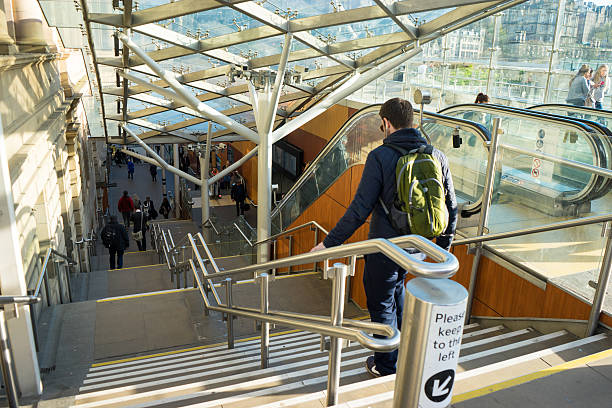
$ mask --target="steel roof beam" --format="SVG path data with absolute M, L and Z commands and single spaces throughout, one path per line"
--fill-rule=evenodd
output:
M 119 39 L 144 61 L 158 76 L 167 82 L 177 95 L 188 103 L 193 108 L 205 115 L 208 119 L 221 124 L 248 138 L 257 143 L 259 139 L 258 134 L 247 128 L 230 118 L 220 113 L 211 107 L 200 101 L 192 94 L 171 75 L 165 71 L 154 61 L 149 58 L 143 50 L 139 47 L 127 36 L 119 34 Z
M 201 12 L 221 7 L 225 5 L 215 0 L 181 0 L 166 4 L 133 12 L 131 27 L 167 20 L 185 15 Z M 117 14 L 101 13 L 90 13 L 88 17 L 90 21 L 98 23 L 120 27 L 122 23 L 121 15 Z M 240 3 L 248 0 L 228 0 L 224 3 Z
M 506 2 L 506 0 L 502 1 L 491 1 L 459 7 L 435 19 L 425 23 L 419 27 L 419 36 L 426 36 L 441 30 L 447 27 L 466 19 L 495 7 Z
M 391 0 L 374 0 L 378 7 L 402 29 L 405 33 L 409 35 L 410 39 L 417 39 L 418 35 L 418 31 L 414 24 L 411 22 L 409 17 L 404 15 L 404 16 L 397 15 L 395 8 L 395 2 Z

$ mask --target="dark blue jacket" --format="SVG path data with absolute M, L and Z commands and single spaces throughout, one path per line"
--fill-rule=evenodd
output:
M 381 196 L 388 209 L 392 204 L 396 189 L 396 165 L 401 154 L 390 147 L 385 147 L 383 143 L 391 143 L 410 150 L 427 143 L 418 130 L 411 128 L 405 128 L 397 131 L 385 138 L 382 145 L 370 152 L 367 158 L 360 183 L 354 198 L 345 213 L 323 242 L 326 247 L 330 247 L 340 245 L 350 237 L 366 220 L 368 216 L 372 213 L 368 238 L 391 238 L 399 235 L 392 226 L 379 201 Z M 444 234 L 437 238 L 437 244 L 443 248 L 449 250 L 457 223 L 457 205 L 453 183 L 447 158 L 441 151 L 434 149 L 433 155 L 438 159 L 441 165 L 443 174 L 443 182 L 446 193 L 446 204 L 449 214 L 449 224 Z

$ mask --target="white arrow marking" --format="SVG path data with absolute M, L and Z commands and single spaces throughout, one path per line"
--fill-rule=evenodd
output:
M 445 379 L 445 380 L 440 387 L 439 382 L 439 380 L 434 380 L 434 382 L 432 392 L 432 396 L 435 397 L 442 396 L 450 392 L 450 390 L 446 388 L 451 379 L 451 375 Z

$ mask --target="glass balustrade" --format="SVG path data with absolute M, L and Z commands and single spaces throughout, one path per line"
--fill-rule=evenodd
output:
M 272 215 L 273 233 L 277 233 L 281 228 L 285 229 L 300 215 L 351 166 L 364 163 L 368 153 L 382 143 L 384 135 L 380 130 L 379 104 L 365 108 L 354 115 L 332 139 L 317 158 L 279 204 Z M 466 204 L 478 202 L 482 194 L 486 167 L 487 155 L 486 141 L 490 138 L 488 131 L 483 127 L 468 121 L 460 120 L 425 112 L 423 127 L 432 144 L 442 150 L 448 157 L 459 202 Z M 458 148 L 453 148 L 453 136 L 456 132 L 463 142 Z

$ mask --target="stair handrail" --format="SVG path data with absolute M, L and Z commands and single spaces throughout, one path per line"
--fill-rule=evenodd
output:
M 234 348 L 233 320 L 236 315 L 261 322 L 261 368 L 267 368 L 269 356 L 269 324 L 277 324 L 311 332 L 330 337 L 327 389 L 328 395 L 337 395 L 338 381 L 340 374 L 342 343 L 341 339 L 356 341 L 368 349 L 380 352 L 389 352 L 399 348 L 400 334 L 398 328 L 373 322 L 343 320 L 346 280 L 349 273 L 348 265 L 337 263 L 330 267 L 328 263 L 330 259 L 350 257 L 353 263 L 356 256 L 379 252 L 385 255 L 407 271 L 419 276 L 434 278 L 449 278 L 459 269 L 458 260 L 451 254 L 427 239 L 414 235 L 407 237 L 403 246 L 417 249 L 439 263 L 426 263 L 415 257 L 397 245 L 385 239 L 373 239 L 293 256 L 277 260 L 221 272 L 215 262 L 202 235 L 199 233 L 195 235 L 200 241 L 205 252 L 206 260 L 202 258 L 195 240 L 192 234 L 187 234 L 195 257 L 206 283 L 203 284 L 193 259 L 188 259 L 196 285 L 201 294 L 206 311 L 213 310 L 226 315 L 228 335 L 228 348 Z M 269 311 L 269 275 L 262 271 L 318 261 L 324 261 L 324 277 L 334 280 L 331 298 L 331 317 L 286 312 Z M 256 278 L 261 284 L 261 310 L 239 307 L 232 304 L 232 280 L 230 276 L 239 273 L 260 271 Z M 228 276 L 225 280 L 226 296 L 225 305 L 216 298 L 217 305 L 212 305 L 207 296 L 207 289 L 216 290 L 212 278 Z M 209 274 L 206 268 L 206 263 L 210 263 L 215 273 Z M 376 334 L 387 337 L 377 339 Z
M 302 229 L 306 227 L 313 227 L 327 235 L 330 233 L 318 223 L 312 219 L 311 221 L 289 229 L 276 234 L 269 237 L 265 239 L 255 242 L 252 246 L 257 246 L 264 243 L 272 241 L 283 235 L 289 234 L 298 230 Z
M 49 261 L 52 256 L 66 260 L 70 266 L 75 266 L 76 262 L 69 256 L 61 253 L 52 248 L 48 248 L 44 257 L 42 269 L 38 280 L 34 290 L 31 291 L 31 295 L 35 297 L 39 296 L 44 281 L 48 306 L 50 305 L 48 282 L 48 277 L 47 273 Z M 63 298 L 62 281 L 58 277 L 58 281 L 60 296 L 60 301 L 63 305 Z M 72 302 L 70 282 L 69 274 L 66 280 L 68 287 L 69 302 Z
M 211 219 L 212 218 L 208 218 L 207 220 L 202 223 L 202 227 L 204 227 L 208 224 L 210 225 L 217 235 L 221 235 L 220 234 L 218 230 L 215 226 Z
M 235 274 L 286 267 L 309 263 L 325 261 L 325 269 L 329 268 L 327 260 L 377 253 L 382 253 L 402 268 L 417 276 L 436 279 L 451 278 L 459 268 L 459 263 L 453 254 L 444 250 L 429 240 L 417 235 L 407 235 L 399 242 L 397 238 L 393 241 L 381 238 L 367 240 L 324 249 L 319 251 L 305 253 L 221 272 L 218 269 L 212 255 L 207 258 L 215 267 L 215 273 L 209 276 L 209 278 L 230 276 Z M 436 263 L 425 262 L 412 257 L 402 248 L 414 248 L 433 259 Z M 200 233 L 197 233 L 204 248 L 208 249 Z M 191 237 L 192 247 L 197 248 Z M 196 256 L 200 253 L 196 251 Z
M 41 301 L 40 295 L 35 296 L 31 295 L 4 295 L 0 297 L 0 364 L 4 385 L 6 389 L 6 395 L 8 402 L 10 408 L 19 408 L 17 383 L 16 376 L 13 367 L 13 360 L 10 342 L 8 337 L 7 320 L 5 316 L 5 307 L 11 305 L 29 305 L 37 303 Z

